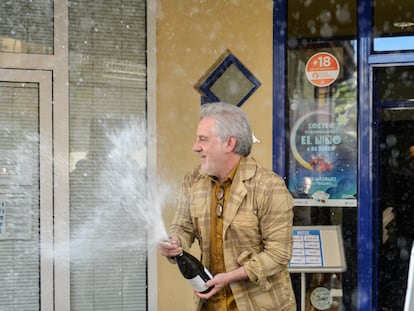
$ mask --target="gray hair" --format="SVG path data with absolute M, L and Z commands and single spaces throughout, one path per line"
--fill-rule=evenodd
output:
M 217 102 L 213 103 L 208 103 L 201 105 L 200 115 L 202 119 L 208 117 L 215 119 L 215 126 L 214 131 L 216 135 L 218 135 L 221 141 L 225 141 L 232 136 L 236 137 L 236 146 L 234 152 L 239 155 L 246 156 L 250 154 L 253 142 L 252 133 L 249 120 L 244 111 L 238 107 L 234 105 L 221 102 Z

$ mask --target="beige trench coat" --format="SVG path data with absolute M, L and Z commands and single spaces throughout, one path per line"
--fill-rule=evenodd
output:
M 242 158 L 233 181 L 228 201 L 223 214 L 223 238 L 224 258 L 226 270 L 230 271 L 243 265 L 249 277 L 248 281 L 241 281 L 230 284 L 235 300 L 240 311 L 275 310 L 296 310 L 296 303 L 287 266 L 291 256 L 292 248 L 292 242 L 293 200 L 282 178 L 270 170 L 264 169 L 252 158 Z M 201 250 L 203 264 L 208 268 L 210 261 L 210 214 L 212 182 L 210 177 L 204 174 L 198 168 L 185 175 L 179 203 L 174 220 L 169 229 L 169 233 L 179 237 L 184 248 L 189 248 L 196 238 L 198 240 Z M 199 309 L 202 301 L 197 301 Z

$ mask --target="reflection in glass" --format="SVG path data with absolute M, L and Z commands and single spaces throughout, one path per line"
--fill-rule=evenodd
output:
M 374 0 L 373 34 L 374 38 L 373 43 L 373 49 L 378 52 L 385 51 L 397 51 L 414 50 L 414 1 L 398 0 L 392 2 L 379 0 Z
M 343 38 L 349 38 L 355 36 L 357 19 L 356 1 L 343 0 L 329 1 L 316 1 L 298 0 L 296 1 L 286 1 L 288 8 L 288 19 L 287 32 L 289 40 L 298 39 L 320 39 L 320 38 L 328 40 L 340 37 Z
M 377 73 L 378 91 L 378 96 L 379 100 L 384 101 L 392 102 L 401 101 L 414 101 L 414 67 L 400 66 L 402 67 L 388 67 L 378 71 Z
M 24 53 L 31 54 L 53 54 L 54 17 L 53 12 L 53 0 L 39 0 L 35 1 L 27 0 L 15 0 L 11 1 L 0 1 L 0 52 Z

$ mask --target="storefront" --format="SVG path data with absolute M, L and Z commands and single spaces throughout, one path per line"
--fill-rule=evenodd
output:
M 285 173 L 289 188 L 295 197 L 296 225 L 316 226 L 337 225 L 341 227 L 347 268 L 341 273 L 336 273 L 342 284 L 338 310 L 402 310 L 406 294 L 408 269 L 413 238 L 412 222 L 413 198 L 411 181 L 414 176 L 413 165 L 414 126 L 413 83 L 414 46 L 413 25 L 414 5 L 408 1 L 397 1 L 391 4 L 380 1 L 335 1 L 328 2 L 301 1 L 281 3 L 274 1 L 274 124 L 285 124 L 274 129 L 274 151 L 285 156 L 274 160 L 274 170 Z M 316 286 L 329 287 L 330 276 L 312 273 L 307 276 L 308 296 Z

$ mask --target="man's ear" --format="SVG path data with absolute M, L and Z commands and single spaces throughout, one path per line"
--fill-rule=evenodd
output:
M 234 150 L 236 146 L 237 140 L 235 136 L 230 136 L 227 141 L 225 145 L 226 149 L 226 151 L 229 151 L 230 152 Z

